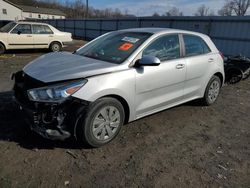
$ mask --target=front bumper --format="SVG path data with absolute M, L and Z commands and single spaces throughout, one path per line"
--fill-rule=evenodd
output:
M 70 109 L 66 108 L 71 106 L 68 104 L 63 105 L 55 104 L 46 104 L 44 103 L 36 104 L 37 107 L 33 108 L 29 106 L 29 107 L 24 104 L 21 104 L 15 97 L 15 100 L 20 109 L 23 116 L 30 127 L 31 130 L 37 133 L 43 137 L 47 139 L 54 140 L 64 140 L 70 137 L 74 131 L 70 128 L 70 123 L 69 125 L 70 120 L 73 121 L 73 117 L 70 117 L 70 115 L 67 111 Z
M 18 77 L 28 77 L 22 73 L 17 73 L 15 76 L 14 95 L 14 99 L 19 107 L 26 121 L 29 125 L 32 131 L 36 132 L 43 137 L 47 139 L 54 140 L 64 140 L 74 135 L 75 137 L 76 124 L 86 106 L 88 106 L 88 102 L 72 97 L 67 98 L 65 101 L 58 103 L 54 103 L 36 102 L 30 101 L 27 95 L 27 90 L 33 88 L 37 87 L 35 81 L 36 80 L 29 80 L 30 78 L 21 79 Z M 33 85 L 29 83 L 34 82 Z

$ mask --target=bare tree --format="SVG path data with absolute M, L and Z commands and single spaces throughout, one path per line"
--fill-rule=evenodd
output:
M 167 13 L 166 11 L 166 16 L 183 16 L 183 14 L 178 8 L 174 7 L 172 7 Z
M 226 0 L 225 4 L 218 12 L 219 15 L 224 16 L 230 16 L 234 14 L 238 16 L 242 16 L 246 15 L 248 8 L 249 10 L 250 4 L 250 0 Z
M 229 2 L 233 3 L 232 4 L 233 9 L 236 15 L 238 16 L 242 16 L 246 15 L 247 11 L 250 6 L 250 0 L 230 0 Z
M 231 1 L 227 1 L 223 7 L 218 11 L 218 15 L 223 16 L 232 16 L 233 15 L 233 11 L 234 9 L 233 8 L 234 6 L 232 2 Z
M 156 12 L 151 16 L 156 17 L 160 17 L 160 15 Z
M 210 16 L 214 14 L 213 11 L 210 11 L 210 8 L 203 4 L 202 6 L 201 4 L 200 8 L 199 6 L 195 14 L 195 16 Z

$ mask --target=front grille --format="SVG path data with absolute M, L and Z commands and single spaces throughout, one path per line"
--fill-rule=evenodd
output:
M 14 93 L 15 97 L 20 103 L 28 105 L 29 103 L 30 105 L 30 101 L 27 94 L 27 91 L 30 89 L 46 86 L 45 85 L 44 83 L 33 78 L 29 76 L 22 71 L 15 73 L 15 78 Z

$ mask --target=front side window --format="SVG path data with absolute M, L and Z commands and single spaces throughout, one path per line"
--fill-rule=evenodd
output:
M 33 27 L 33 34 L 53 34 L 52 30 L 46 25 L 35 25 L 31 26 Z
M 25 34 L 31 34 L 31 25 L 29 24 L 20 24 L 18 25 L 13 29 L 11 33 L 13 33 L 18 34 L 16 33 Z
M 75 55 L 76 54 L 91 58 L 109 62 L 111 63 L 120 64 L 126 60 L 134 51 L 152 35 L 151 33 L 137 32 L 114 32 L 103 36 L 95 41 L 80 49 L 76 51 Z
M 162 61 L 172 60 L 173 59 L 180 58 L 180 46 L 179 39 L 178 35 L 167 35 L 159 38 L 154 41 L 143 51 L 142 56 L 154 56 L 158 58 Z
M 183 37 L 185 45 L 185 55 L 188 56 L 192 56 L 204 54 L 211 52 L 211 51 L 208 46 L 204 41 L 203 39 L 197 36 L 191 35 L 183 35 Z
M 2 9 L 2 13 L 6 15 L 7 15 L 7 9 Z

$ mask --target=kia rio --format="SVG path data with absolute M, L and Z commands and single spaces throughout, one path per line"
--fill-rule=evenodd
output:
M 223 58 L 209 37 L 203 34 L 181 30 L 158 28 L 141 28 L 116 31 L 105 34 L 90 42 L 73 53 L 65 52 L 49 53 L 38 58 L 13 75 L 15 82 L 14 91 L 16 100 L 27 116 L 31 129 L 47 139 L 58 140 L 64 140 L 70 137 L 74 137 L 82 143 L 94 147 L 99 147 L 109 142 L 115 138 L 124 124 L 146 116 L 195 99 L 201 99 L 205 105 L 212 105 L 217 99 L 224 81 L 224 75 Z

